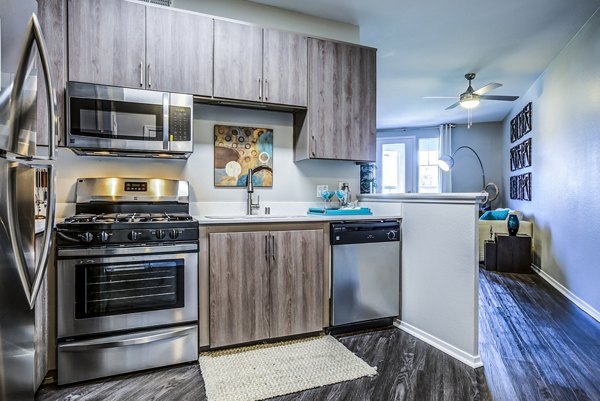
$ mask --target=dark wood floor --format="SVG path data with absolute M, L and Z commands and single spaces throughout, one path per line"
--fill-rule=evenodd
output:
M 272 401 L 395 401 L 400 400 L 431 401 L 448 401 L 483 400 L 488 401 L 583 400 L 600 401 L 600 325 L 572 304 L 536 275 L 497 274 L 482 270 L 480 274 L 480 327 L 481 353 L 485 368 L 474 370 L 419 340 L 397 329 L 391 329 L 339 337 L 341 342 L 372 366 L 377 366 L 378 375 L 276 398 Z M 206 400 L 203 381 L 198 366 L 194 364 L 141 373 L 58 388 L 53 385 L 43 387 L 38 393 L 36 401 L 147 400 Z

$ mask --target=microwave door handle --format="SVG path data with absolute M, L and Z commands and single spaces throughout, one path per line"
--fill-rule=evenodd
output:
M 163 96 L 163 150 L 168 151 L 170 147 L 169 138 L 169 105 L 170 101 L 168 93 L 164 93 Z

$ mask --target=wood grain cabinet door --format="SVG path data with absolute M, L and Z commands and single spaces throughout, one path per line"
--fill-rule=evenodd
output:
M 267 249 L 268 232 L 247 232 L 245 233 L 213 233 L 209 234 L 210 306 L 210 343 L 212 348 L 254 341 L 269 338 L 269 257 Z
M 69 80 L 74 81 L 129 87 L 144 87 L 145 45 L 145 5 L 119 0 L 68 0 L 68 50 Z
M 289 32 L 284 32 L 271 29 L 264 29 L 263 68 L 264 90 L 264 102 L 298 106 L 306 106 L 308 89 L 307 76 L 308 71 L 307 60 L 307 40 L 305 36 Z
M 270 276 L 271 308 L 271 328 L 270 333 L 272 338 L 293 335 L 323 330 L 323 304 L 324 300 L 323 291 L 323 230 L 298 230 L 296 231 L 279 231 L 270 233 L 272 242 Z
M 310 145 L 311 156 L 315 158 L 363 161 L 376 161 L 376 53 L 375 49 L 310 38 L 308 43 L 309 65 L 309 107 L 308 112 L 309 131 L 312 141 Z
M 213 38 L 213 22 L 212 18 L 190 13 L 153 7 L 147 7 L 146 16 L 146 55 L 147 59 L 146 84 L 147 88 L 163 91 L 208 96 L 212 96 Z
M 214 97 L 254 101 L 262 101 L 263 97 L 262 82 L 262 28 L 254 26 L 219 20 L 215 20 L 214 31 Z

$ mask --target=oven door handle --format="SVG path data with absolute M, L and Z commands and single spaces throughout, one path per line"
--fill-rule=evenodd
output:
M 136 271 L 145 270 L 149 267 L 143 264 L 136 264 L 134 265 L 113 265 L 106 267 L 105 268 L 106 271 L 110 273 L 117 272 L 121 272 Z
M 184 337 L 195 330 L 195 326 L 187 326 L 185 327 L 177 328 L 162 332 L 141 337 L 129 338 L 120 340 L 113 338 L 115 340 L 107 339 L 98 339 L 74 343 L 75 344 L 60 344 L 60 351 L 73 352 L 87 351 L 95 349 L 100 349 L 113 348 L 125 346 L 142 345 L 170 339 L 174 339 Z

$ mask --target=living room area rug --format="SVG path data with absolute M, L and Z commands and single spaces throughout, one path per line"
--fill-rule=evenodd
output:
M 256 401 L 368 376 L 373 376 L 377 374 L 376 368 L 370 366 L 334 338 L 328 335 L 314 338 L 286 341 L 278 343 L 254 345 L 240 348 L 200 353 L 199 362 L 206 389 L 207 401 Z

